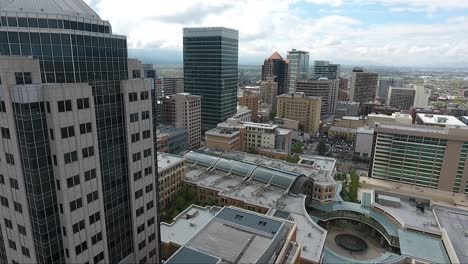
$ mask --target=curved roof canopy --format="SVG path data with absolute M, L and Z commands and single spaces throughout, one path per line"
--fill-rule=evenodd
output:
M 81 0 L 0 0 L 0 11 L 24 13 L 38 13 L 60 15 L 73 16 L 94 19 L 100 19 L 99 15 L 92 10 L 86 3 Z
M 215 169 L 238 175 L 245 178 L 251 175 L 254 180 L 265 184 L 270 183 L 272 186 L 287 190 L 295 194 L 299 193 L 300 186 L 305 182 L 299 179 L 306 177 L 304 175 L 283 171 L 273 168 L 258 165 L 248 162 L 230 159 L 199 152 L 191 151 L 185 155 L 185 159 L 189 162 L 207 167 L 215 166 Z

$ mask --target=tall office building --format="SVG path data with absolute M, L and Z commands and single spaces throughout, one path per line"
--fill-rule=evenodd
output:
M 412 107 L 414 106 L 416 90 L 411 88 L 407 88 L 393 87 L 391 86 L 389 89 L 387 99 L 386 98 L 387 105 L 394 107 L 398 107 L 402 110 L 408 110 Z
M 162 84 L 162 89 L 165 97 L 166 96 L 167 96 L 179 93 L 184 93 L 184 78 L 178 77 L 165 77 L 161 80 Z
M 338 64 L 333 64 L 328 61 L 314 61 L 313 70 L 313 78 L 317 79 L 319 78 L 338 79 L 340 76 L 340 65 Z
M 156 71 L 153 64 L 144 64 L 143 67 L 143 76 L 146 78 L 157 79 L 157 76 Z
M 348 101 L 349 99 L 349 88 L 348 90 L 349 79 L 347 78 L 339 78 L 339 88 L 338 97 L 338 101 Z
M 386 100 L 388 96 L 389 88 L 390 86 L 395 87 L 403 87 L 403 79 L 398 77 L 381 77 L 380 76 L 379 81 L 377 96 L 382 99 Z
M 268 77 L 265 81 L 261 81 L 260 86 L 260 102 L 269 105 L 272 109 L 276 109 L 276 99 L 278 88 L 277 90 L 278 83 L 274 81 L 274 77 Z
M 260 97 L 260 93 L 256 91 L 254 92 L 255 91 L 244 90 L 239 98 L 239 104 L 240 106 L 244 106 L 251 110 L 252 121 L 257 123 L 258 118 L 258 114 Z
M 183 128 L 187 129 L 188 135 L 188 145 L 190 149 L 197 149 L 200 147 L 201 139 L 201 97 L 199 96 L 191 95 L 187 93 L 181 93 L 161 98 L 162 104 L 162 122 L 165 124 L 174 126 L 178 128 Z
M 407 87 L 415 89 L 415 100 L 414 107 L 419 108 L 428 108 L 429 106 L 429 100 L 431 96 L 432 92 L 432 90 L 421 85 L 412 85 L 412 84 Z
M 303 93 L 308 96 L 314 96 L 322 98 L 321 109 L 321 118 L 325 118 L 334 115 L 335 113 L 338 96 L 339 88 L 339 80 L 334 79 L 321 78 L 317 80 L 312 79 L 308 80 L 297 81 L 297 85 L 296 89 L 298 93 Z
M 303 131 L 314 135 L 318 132 L 320 123 L 321 105 L 321 97 L 315 97 L 307 96 L 301 92 L 296 94 L 287 94 L 281 95 L 277 97 L 277 117 L 289 119 L 299 121 L 299 128 Z
M 373 102 L 375 101 L 378 79 L 378 74 L 374 73 L 365 72 L 362 68 L 356 68 L 353 70 L 352 77 L 351 86 L 349 95 L 350 101 L 362 103 Z
M 278 52 L 274 52 L 269 58 L 267 58 L 262 66 L 262 81 L 266 81 L 270 77 L 274 77 L 274 81 L 278 83 L 278 89 L 277 94 L 280 95 L 286 93 L 288 93 L 289 89 L 289 62 L 283 59 Z
M 129 80 L 126 37 L 112 34 L 111 25 L 103 20 L 81 0 L 43 0 L 39 1 L 3 1 L 0 10 L 0 122 L 2 138 L 0 142 L 0 216 L 1 220 L 0 263 L 86 263 L 159 262 L 156 173 L 152 134 L 151 103 L 147 96 L 152 83 L 147 79 Z
M 238 75 L 238 31 L 236 30 L 218 27 L 210 28 L 184 28 L 183 33 L 184 86 L 185 92 L 202 97 L 202 130 L 205 131 L 215 127 L 217 124 L 222 122 L 236 113 L 237 107 Z
M 296 82 L 299 80 L 307 79 L 309 70 L 309 52 L 301 51 L 294 49 L 288 52 L 287 58 L 289 62 L 289 93 L 296 93 Z
M 468 193 L 468 169 L 465 165 L 468 161 L 468 128 L 464 128 L 411 125 L 392 123 L 376 123 L 371 163 L 369 173 L 371 177 L 385 180 L 398 182 L 459 193 Z

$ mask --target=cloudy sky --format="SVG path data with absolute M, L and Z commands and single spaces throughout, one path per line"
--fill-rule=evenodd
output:
M 223 26 L 239 30 L 240 35 L 239 48 L 240 64 L 261 64 L 265 58 L 276 50 L 286 57 L 286 51 L 294 48 L 309 51 L 311 60 L 329 60 L 340 63 L 347 64 L 400 66 L 468 66 L 468 0 L 211 0 L 84 0 L 95 9 L 102 18 L 111 22 L 114 33 L 127 35 L 131 55 L 157 63 L 180 63 L 182 56 L 182 28 L 193 26 Z

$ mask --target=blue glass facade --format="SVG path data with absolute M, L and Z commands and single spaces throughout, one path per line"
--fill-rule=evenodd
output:
M 238 71 L 238 31 L 224 28 L 184 28 L 183 47 L 184 75 L 184 91 L 193 95 L 197 95 L 202 97 L 202 103 L 201 107 L 202 113 L 201 119 L 203 132 L 216 127 L 218 123 L 222 122 L 236 113 L 237 109 Z

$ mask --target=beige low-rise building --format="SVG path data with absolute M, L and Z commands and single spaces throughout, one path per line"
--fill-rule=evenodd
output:
M 348 128 L 352 128 L 354 129 L 360 127 L 366 126 L 367 125 L 367 121 L 366 117 L 352 116 L 343 116 L 343 117 L 339 119 L 335 119 L 332 124 L 336 127 Z
M 251 112 L 251 121 L 256 122 L 258 121 L 258 114 L 259 106 L 260 94 L 261 93 L 248 90 L 244 90 L 239 98 L 239 106 L 247 107 Z
M 222 151 L 228 151 L 235 150 L 260 152 L 261 148 L 263 153 L 270 155 L 281 152 L 281 155 L 277 156 L 284 158 L 288 156 L 291 150 L 292 134 L 292 130 L 281 128 L 277 125 L 273 124 L 246 122 L 244 122 L 234 119 L 228 119 L 227 122 L 218 124 L 217 128 L 211 129 L 205 133 L 206 147 L 210 149 Z
M 159 194 L 160 208 L 166 208 L 172 202 L 176 199 L 177 195 L 183 186 L 183 182 L 182 181 L 185 176 L 186 169 L 183 157 L 165 153 L 157 154 L 158 175 L 159 185 Z
M 411 115 L 399 112 L 395 112 L 397 113 L 392 113 L 391 115 L 377 114 L 370 114 L 367 116 L 368 126 L 373 127 L 376 122 L 388 122 L 393 123 L 408 124 L 412 124 L 413 120 L 412 116 Z
M 236 128 L 232 127 L 219 127 L 209 130 L 205 134 L 205 146 L 210 149 L 221 150 L 225 151 L 240 150 L 240 146 L 241 142 L 240 137 L 240 130 Z
M 356 137 L 356 130 L 357 129 L 353 128 L 342 127 L 333 126 L 329 128 L 328 132 L 328 136 L 329 138 L 338 139 L 343 139 L 349 141 L 354 141 L 354 140 Z
M 297 93 L 295 94 L 284 94 L 277 97 L 277 117 L 290 119 L 299 121 L 300 129 L 305 132 L 315 135 L 319 130 L 321 110 L 321 97 L 306 96 L 305 94 L 301 93 Z

